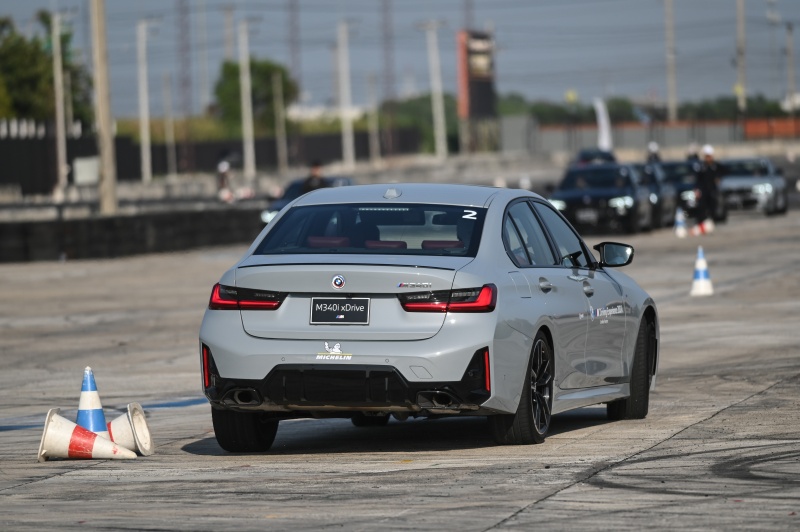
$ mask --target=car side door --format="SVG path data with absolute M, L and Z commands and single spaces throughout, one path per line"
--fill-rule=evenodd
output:
M 621 287 L 597 265 L 596 260 L 580 237 L 551 206 L 535 201 L 534 207 L 548 229 L 549 234 L 565 268 L 569 272 L 568 279 L 578 287 L 588 307 L 587 321 L 588 329 L 584 360 L 580 368 L 584 375 L 583 382 L 586 387 L 600 386 L 621 381 L 624 376 L 622 348 L 626 324 L 626 305 Z
M 523 200 L 510 205 L 505 214 L 503 240 L 508 254 L 526 280 L 532 292 L 525 311 L 530 317 L 529 322 L 532 327 L 543 313 L 553 325 L 553 336 L 558 376 L 564 376 L 555 384 L 562 389 L 585 387 L 584 371 L 586 340 L 588 332 L 588 307 L 579 285 L 569 278 L 571 272 L 562 266 L 556 258 L 546 233 L 527 200 Z M 536 334 L 532 329 L 530 335 Z

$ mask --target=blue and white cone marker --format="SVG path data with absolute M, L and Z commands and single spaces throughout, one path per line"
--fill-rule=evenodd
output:
M 693 284 L 690 292 L 690 296 L 708 296 L 713 294 L 713 287 L 711 282 L 707 264 L 704 254 L 702 246 L 698 246 L 698 252 L 695 267 Z
M 44 462 L 51 458 L 90 459 L 136 459 L 135 453 L 78 425 L 59 415 L 60 410 L 57 408 L 49 410 L 45 422 L 44 429 L 37 456 L 39 462 Z
M 110 439 L 108 434 L 106 421 L 92 370 L 88 365 L 84 371 L 84 375 L 82 385 L 76 423 L 80 426 L 105 438 Z
M 113 442 L 131 451 L 137 452 L 144 457 L 153 454 L 153 445 L 143 409 L 139 403 L 134 402 L 127 405 L 127 413 L 119 416 L 107 424 L 109 439 Z
M 679 238 L 685 238 L 688 233 L 686 225 L 685 215 L 683 210 L 679 206 L 676 211 L 675 217 L 674 228 L 675 235 Z

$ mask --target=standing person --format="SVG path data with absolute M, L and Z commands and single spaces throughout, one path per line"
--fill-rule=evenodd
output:
M 698 153 L 698 146 L 695 142 L 691 142 L 687 148 L 686 161 L 692 164 L 698 164 L 701 162 Z
M 233 201 L 234 197 L 230 187 L 230 164 L 226 158 L 222 158 L 217 165 L 217 182 L 218 196 L 220 200 L 229 203 Z
M 659 147 L 658 142 L 652 141 L 648 143 L 648 152 L 646 162 L 649 163 L 661 163 L 661 160 L 659 152 Z
M 319 160 L 313 160 L 310 165 L 310 173 L 303 183 L 302 192 L 305 193 L 321 188 L 329 186 L 322 176 L 321 168 L 321 164 Z
M 697 223 L 695 232 L 700 234 L 713 231 L 713 219 L 717 210 L 719 183 L 723 174 L 723 167 L 714 159 L 714 149 L 711 145 L 705 144 L 702 149 L 703 160 L 696 173 L 695 196 L 697 204 L 695 216 Z

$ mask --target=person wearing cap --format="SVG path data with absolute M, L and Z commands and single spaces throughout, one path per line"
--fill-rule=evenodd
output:
M 706 143 L 701 150 L 702 160 L 696 173 L 695 194 L 697 205 L 695 215 L 698 225 L 709 219 L 713 219 L 714 215 L 717 210 L 717 206 L 719 190 L 719 183 L 723 175 L 723 166 L 714 159 L 714 147 Z
M 659 145 L 654 141 L 650 141 L 648 144 L 648 153 L 646 161 L 648 163 L 657 163 L 662 162 L 659 153 Z

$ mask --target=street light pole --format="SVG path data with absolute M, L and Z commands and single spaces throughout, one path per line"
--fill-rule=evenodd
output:
M 341 21 L 338 27 L 337 50 L 339 102 L 341 127 L 343 160 L 343 164 L 346 169 L 351 170 L 355 167 L 355 155 L 353 125 L 351 110 L 351 93 L 348 42 L 348 26 L 346 21 Z
M 152 182 L 151 142 L 148 81 L 147 48 L 148 19 L 139 19 L 137 26 L 137 47 L 139 119 L 140 133 L 140 154 L 142 182 L 146 184 Z
M 255 163 L 254 134 L 251 80 L 248 33 L 248 25 L 246 20 L 241 20 L 239 24 L 238 44 L 239 48 L 240 87 L 242 128 L 243 140 L 243 172 L 245 180 L 251 184 L 255 180 L 256 174 Z
M 116 181 L 115 150 L 112 127 L 109 86 L 105 20 L 105 0 L 91 0 L 92 45 L 94 74 L 95 100 L 95 111 L 99 143 L 101 179 L 100 184 L 100 212 L 105 215 L 111 215 L 116 214 L 118 206 L 116 188 Z
M 54 200 L 59 203 L 63 202 L 67 181 L 67 161 L 66 146 L 64 96 L 63 69 L 61 46 L 60 15 L 54 12 L 51 22 L 51 34 L 53 58 L 54 90 L 56 118 L 56 140 L 57 162 L 57 183 L 54 192 Z
M 446 130 L 444 106 L 437 32 L 439 23 L 435 21 L 430 21 L 422 26 L 426 31 L 430 81 L 431 91 L 431 98 L 434 127 L 435 151 L 437 159 L 442 160 L 447 159 L 448 151 L 446 140 Z

